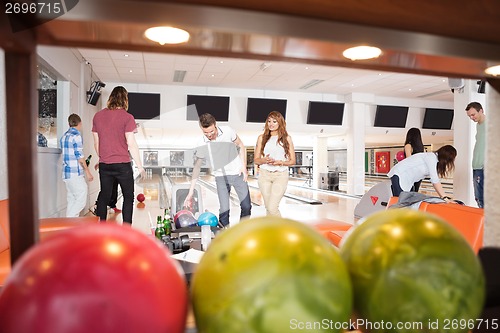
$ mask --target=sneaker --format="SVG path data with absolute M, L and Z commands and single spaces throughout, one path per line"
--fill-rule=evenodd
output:
M 118 213 L 122 212 L 122 210 L 116 207 L 110 209 L 114 211 L 114 213 L 118 214 Z

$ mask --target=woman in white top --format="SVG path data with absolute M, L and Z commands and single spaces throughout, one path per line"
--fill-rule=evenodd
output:
M 402 191 L 412 191 L 414 183 L 423 179 L 429 177 L 432 184 L 437 193 L 442 198 L 451 199 L 445 196 L 439 177 L 445 177 L 454 170 L 454 163 L 457 153 L 456 149 L 450 145 L 445 145 L 435 152 L 417 153 L 406 158 L 395 165 L 387 175 L 391 178 L 392 186 L 391 185 L 393 196 L 399 196 Z
M 295 152 L 293 143 L 291 137 L 287 134 L 285 118 L 278 111 L 271 111 L 268 116 L 265 124 L 264 133 L 259 136 L 256 145 L 254 161 L 260 168 L 258 183 L 266 209 L 267 215 L 281 216 L 279 209 L 279 204 L 286 190 L 289 176 L 288 166 L 295 164 Z

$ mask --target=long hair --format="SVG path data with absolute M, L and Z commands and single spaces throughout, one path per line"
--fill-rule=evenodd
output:
M 287 139 L 288 135 L 286 128 L 286 122 L 282 114 L 276 111 L 271 111 L 268 115 L 266 119 L 264 131 L 262 138 L 262 142 L 261 149 L 257 156 L 263 156 L 264 148 L 267 142 L 271 136 L 271 131 L 268 126 L 268 121 L 270 117 L 278 122 L 278 138 L 277 143 L 281 145 L 284 149 L 286 158 L 289 158 L 290 150 L 289 144 Z
M 107 104 L 107 108 L 111 110 L 116 109 L 123 109 L 128 110 L 128 93 L 126 89 L 122 86 L 116 86 L 112 91 L 108 99 Z
M 456 149 L 450 145 L 445 145 L 436 151 L 438 159 L 437 168 L 438 175 L 443 178 L 447 176 L 451 172 L 455 169 L 454 163 L 457 153 Z
M 407 133 L 406 138 L 404 145 L 409 144 L 411 145 L 412 149 L 412 154 L 424 152 L 424 146 L 423 144 L 420 130 L 417 128 L 410 128 Z

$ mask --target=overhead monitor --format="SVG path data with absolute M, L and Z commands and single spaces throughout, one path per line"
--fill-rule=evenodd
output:
M 247 104 L 247 108 L 246 121 L 248 122 L 261 123 L 265 123 L 268 115 L 271 111 L 276 111 L 282 114 L 286 120 L 286 114 L 287 100 L 281 99 L 254 98 L 248 98 Z
M 229 107 L 230 97 L 224 96 L 196 95 L 187 95 L 187 120 L 197 121 L 199 120 L 199 116 L 205 113 L 209 113 L 213 115 L 217 121 L 227 122 L 229 117 Z
M 344 103 L 322 102 L 310 101 L 309 104 L 307 118 L 307 124 L 330 125 L 342 125 L 343 121 L 344 107 Z
M 160 93 L 150 93 L 128 92 L 128 104 L 129 102 L 128 112 L 133 115 L 135 119 L 140 120 L 148 120 L 158 118 L 159 120 L 160 112 Z
M 425 129 L 443 129 L 447 130 L 451 129 L 453 121 L 454 113 L 454 109 L 426 108 L 422 128 Z
M 409 108 L 401 106 L 378 105 L 376 111 L 374 125 L 376 127 L 386 127 L 401 128 L 405 128 Z

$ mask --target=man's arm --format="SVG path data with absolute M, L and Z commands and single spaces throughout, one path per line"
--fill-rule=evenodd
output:
M 143 179 L 145 176 L 145 170 L 142 165 L 142 163 L 140 159 L 140 155 L 138 146 L 136 141 L 134 132 L 126 132 L 125 134 L 128 147 L 128 149 L 131 155 L 137 166 L 141 176 Z
M 241 171 L 243 175 L 244 179 L 244 181 L 247 181 L 248 176 L 247 165 L 247 159 L 246 148 L 241 140 L 237 134 L 236 138 L 233 142 L 239 147 L 239 155 L 242 162 L 242 169 Z
M 94 146 L 96 153 L 96 154 L 99 158 L 99 137 L 97 132 L 92 132 L 94 140 Z
M 189 191 L 184 201 L 183 206 L 185 207 L 189 207 L 189 205 L 192 199 L 192 197 L 194 193 L 194 189 L 197 183 L 199 176 L 203 159 L 199 158 L 197 158 L 194 164 L 193 170 L 190 187 Z

